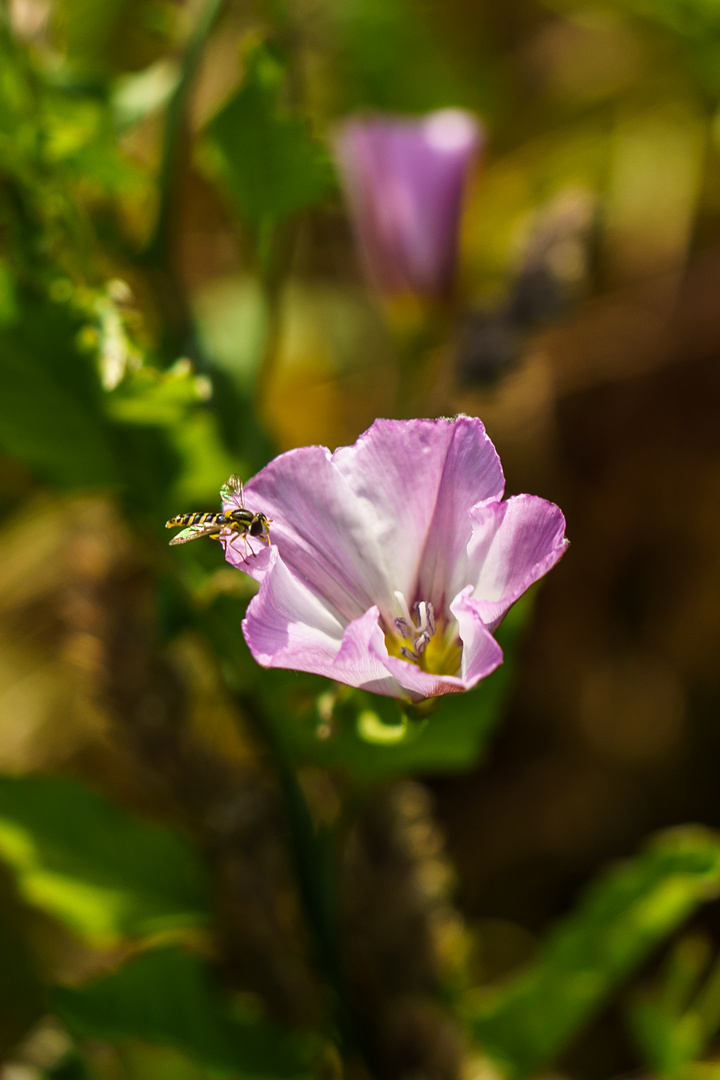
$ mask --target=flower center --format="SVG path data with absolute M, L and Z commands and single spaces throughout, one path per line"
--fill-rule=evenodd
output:
M 410 645 L 400 647 L 400 653 L 404 658 L 418 663 L 436 630 L 434 609 L 432 603 L 425 601 L 418 602 L 413 606 L 414 620 L 410 614 L 406 599 L 402 592 L 396 591 L 394 595 L 401 609 L 401 617 L 394 619 L 395 628 L 404 640 L 410 641 Z
M 416 664 L 423 670 L 436 674 L 459 674 L 462 654 L 462 645 L 459 638 L 457 623 L 451 619 L 449 623 L 438 628 L 433 604 L 429 601 L 420 601 L 414 604 L 411 615 L 404 593 L 396 591 L 394 595 L 401 611 L 400 617 L 394 619 L 395 634 L 385 635 L 389 652 Z

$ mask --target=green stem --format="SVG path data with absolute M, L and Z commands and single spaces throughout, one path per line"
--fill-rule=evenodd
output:
M 202 352 L 182 280 L 177 271 L 173 248 L 173 219 L 175 215 L 178 190 L 178 178 L 183 172 L 183 157 L 187 150 L 187 104 L 204 48 L 226 0 L 207 0 L 195 26 L 183 58 L 179 80 L 167 106 L 158 183 L 159 203 L 154 229 L 139 259 L 154 276 L 156 293 L 164 323 L 170 330 L 167 351 L 172 356 L 184 351 L 202 366 Z
M 261 415 L 269 392 L 278 357 L 278 346 L 280 335 L 280 309 L 283 291 L 292 259 L 292 252 L 295 241 L 296 224 L 286 223 L 273 227 L 265 226 L 258 238 L 258 254 L 259 276 L 264 298 L 266 317 L 266 328 L 259 361 L 255 385 L 255 410 Z
M 424 309 L 416 325 L 405 329 L 398 335 L 398 378 L 393 416 L 397 418 L 436 415 L 438 405 L 435 387 L 435 366 L 437 362 L 437 351 L 448 340 L 455 318 L 452 305 L 436 302 L 432 307 L 429 303 Z
M 159 207 L 154 231 L 147 245 L 145 256 L 149 261 L 164 265 L 168 263 L 170 256 L 170 228 L 176 191 L 176 185 L 186 125 L 186 109 L 190 91 L 207 41 L 223 6 L 225 0 L 208 0 L 199 17 L 185 53 L 178 82 L 168 104 L 163 139 L 162 153 L 159 177 Z
M 345 1054 L 360 1056 L 372 1077 L 381 1075 L 374 1057 L 359 1033 L 348 993 L 339 953 L 337 920 L 334 895 L 337 875 L 332 875 L 327 855 L 322 846 L 306 800 L 286 752 L 260 704 L 255 700 L 239 695 L 239 703 L 243 711 L 252 721 L 271 755 L 278 773 L 289 832 L 289 840 L 302 907 L 314 942 L 316 959 L 327 980 L 334 999 L 335 1022 Z

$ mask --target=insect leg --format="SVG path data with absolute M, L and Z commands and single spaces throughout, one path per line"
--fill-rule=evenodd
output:
M 242 535 L 245 551 L 245 561 L 247 561 L 247 557 L 248 547 L 252 556 L 255 557 L 256 555 L 251 546 L 249 547 L 247 538 L 247 532 L 244 532 Z
M 247 563 L 247 554 L 248 548 L 245 531 L 242 531 L 236 527 L 229 530 L 232 534 L 232 538 L 229 542 L 229 546 L 239 554 L 239 552 L 235 544 L 235 540 L 239 538 L 243 539 L 244 549 L 245 552 L 242 561 Z

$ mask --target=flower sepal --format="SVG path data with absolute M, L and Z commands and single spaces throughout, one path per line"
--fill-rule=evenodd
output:
M 415 727 L 422 725 L 427 722 L 428 718 L 436 712 L 439 707 L 440 702 L 440 698 L 429 698 L 419 702 L 410 702 L 405 705 L 404 714 L 410 723 Z
M 418 707 L 401 699 L 377 695 L 358 689 L 349 690 L 338 684 L 338 693 L 334 698 L 331 722 L 351 729 L 360 741 L 379 747 L 391 747 L 410 740 L 419 735 L 429 716 L 437 706 L 437 701 L 433 700 L 429 709 L 424 708 L 425 703 Z

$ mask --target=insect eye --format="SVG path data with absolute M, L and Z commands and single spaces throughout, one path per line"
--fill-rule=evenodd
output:
M 263 535 L 266 528 L 266 520 L 264 515 L 256 515 L 249 528 L 250 535 L 255 536 Z

